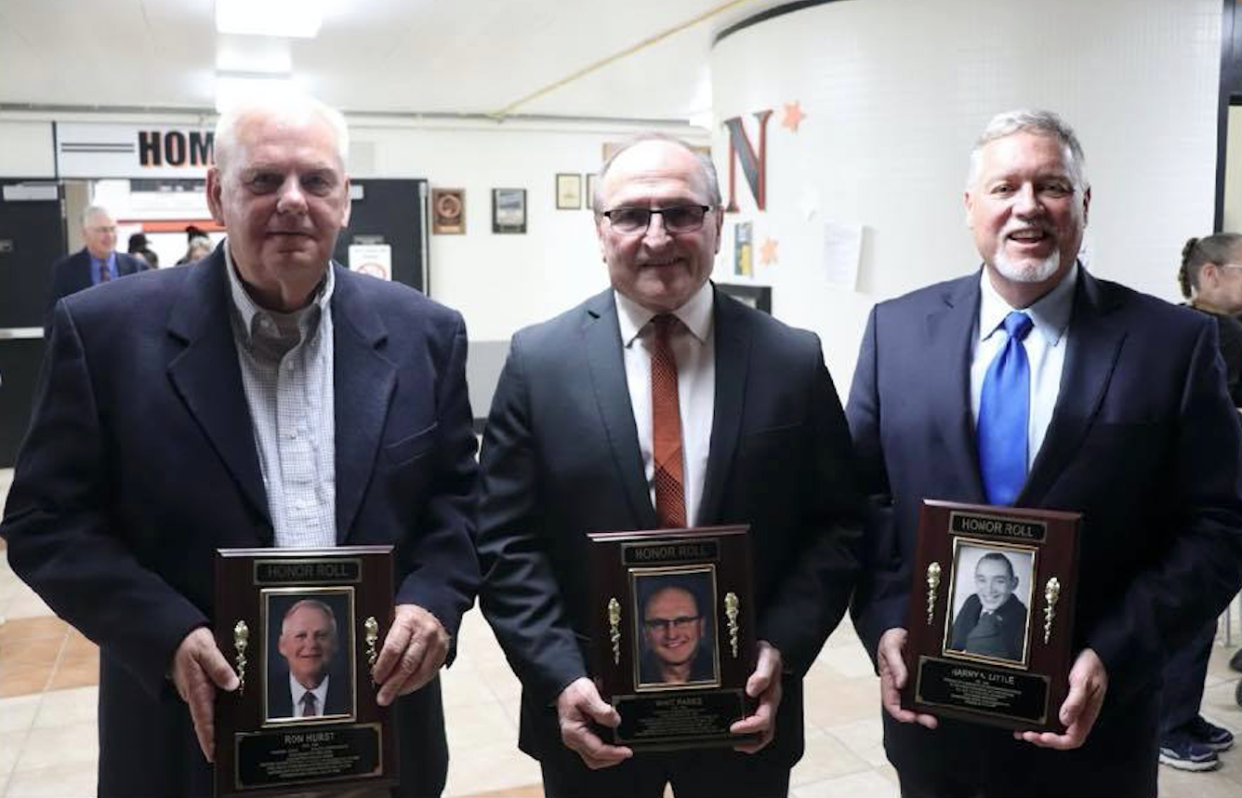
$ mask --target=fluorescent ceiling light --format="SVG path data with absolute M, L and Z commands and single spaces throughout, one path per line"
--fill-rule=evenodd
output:
M 257 75 L 219 73 L 216 77 L 216 111 L 223 113 L 241 102 L 253 99 L 260 99 L 299 90 L 291 75 Z
M 289 74 L 293 69 L 293 64 L 290 41 L 286 38 L 263 37 L 221 34 L 216 37 L 216 54 L 215 65 L 217 73 L 256 73 Z
M 216 28 L 219 33 L 304 38 L 316 37 L 322 24 L 324 0 L 216 0 Z

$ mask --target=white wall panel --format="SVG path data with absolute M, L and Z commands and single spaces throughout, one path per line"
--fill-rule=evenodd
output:
M 962 195 L 969 148 L 992 114 L 1018 106 L 1045 107 L 1061 113 L 1080 134 L 1094 191 L 1086 243 L 1093 273 L 1169 299 L 1178 298 L 1174 277 L 1185 238 L 1210 232 L 1213 223 L 1221 16 L 1219 0 L 1050 0 L 1034 4 L 1007 0 L 843 0 L 778 16 L 739 31 L 716 44 L 712 59 L 716 160 L 725 175 L 728 139 L 720 120 L 740 115 L 747 117 L 756 110 L 775 108 L 768 130 L 767 211 L 757 212 L 739 181 L 742 213 L 726 221 L 753 220 L 757 243 L 769 236 L 779 241 L 779 263 L 757 275 L 774 286 L 775 315 L 821 333 L 830 367 L 843 396 L 848 388 L 866 315 L 874 302 L 968 272 L 979 263 L 965 225 Z M 857 292 L 826 284 L 819 255 L 820 225 L 827 220 L 866 227 Z M 799 101 L 807 117 L 796 134 L 780 126 L 784 103 Z M 716 275 L 724 277 L 728 258 L 721 258 Z

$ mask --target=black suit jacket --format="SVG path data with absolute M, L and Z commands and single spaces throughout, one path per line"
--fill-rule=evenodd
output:
M 650 498 L 628 393 L 615 301 L 609 289 L 557 318 L 516 334 L 496 392 L 483 443 L 479 549 L 486 580 L 480 603 L 523 686 L 520 747 L 538 758 L 561 744 L 553 702 L 566 685 L 587 673 L 583 647 L 590 629 L 587 560 L 588 532 L 655 528 L 659 525 Z M 713 427 L 701 509 L 701 524 L 750 523 L 761 637 L 780 649 L 788 670 L 776 741 L 763 758 L 788 767 L 802 752 L 801 678 L 844 613 L 855 573 L 858 512 L 847 427 L 815 335 L 788 327 L 716 291 L 715 298 L 716 383 Z
M 29 432 L 20 454 L 0 533 L 8 540 L 11 566 L 53 609 L 101 647 L 100 714 L 100 795 L 209 795 L 211 771 L 196 747 L 187 709 L 165 677 L 174 651 L 189 630 L 212 622 L 214 549 L 273 545 L 273 532 L 233 336 L 223 248 L 210 257 L 184 268 L 151 271 L 73 295 L 57 305 Z M 473 598 L 479 575 L 472 542 L 476 494 L 475 440 L 464 375 L 466 336 L 461 316 L 402 286 L 354 274 L 337 266 L 333 300 L 336 510 L 338 544 L 395 544 L 396 600 L 430 609 L 452 635 Z M 398 702 L 397 720 L 413 745 L 401 746 L 404 794 L 437 794 L 443 784 L 446 756 L 438 681 Z
M 1103 714 L 1085 748 L 1049 760 L 1049 767 L 1080 778 L 1117 777 L 1116 792 L 1145 792 L 1155 784 L 1154 721 L 1162 659 L 1222 610 L 1242 581 L 1242 430 L 1226 389 L 1214 323 L 1202 315 L 1094 277 L 1080 267 L 1060 389 L 1052 420 L 1016 505 L 1083 512 L 1075 633 L 1077 647 L 1092 647 L 1105 663 L 1110 680 Z M 876 305 L 867 324 L 847 411 L 872 513 L 865 553 L 867 562 L 851 610 L 871 657 L 884 630 L 906 626 L 920 502 L 926 498 L 986 504 L 979 472 L 970 397 L 971 336 L 976 334 L 980 277 L 979 272 Z M 900 726 L 887 720 L 886 745 L 897 767 L 940 759 L 950 768 L 949 747 L 962 742 L 943 732 Z M 979 732 L 1002 744 L 1009 732 Z
M 969 637 L 979 621 L 982 614 L 982 604 L 977 594 L 971 594 L 953 620 L 949 649 L 978 654 L 988 654 L 1018 661 L 1022 660 L 1027 614 L 1027 609 L 1016 595 L 1011 595 L 995 612 L 998 642 L 1001 647 L 1001 652 L 995 653 L 980 651 L 970 648 Z
M 56 261 L 52 268 L 52 285 L 45 313 L 45 336 L 50 334 L 52 310 L 58 300 L 92 286 L 90 267 L 91 257 L 87 248 L 78 251 Z M 149 270 L 150 266 L 145 261 L 118 251 L 115 253 L 118 278 Z

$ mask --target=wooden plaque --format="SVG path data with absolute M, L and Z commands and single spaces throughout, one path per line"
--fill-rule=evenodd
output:
M 921 508 L 918 546 L 908 618 L 909 634 L 905 654 L 910 676 L 901 699 L 904 708 L 935 715 L 1013 729 L 1065 733 L 1058 716 L 1068 691 L 1068 675 L 1073 659 L 1073 626 L 1081 513 L 985 506 L 926 500 Z
M 728 527 L 591 534 L 592 618 L 591 666 L 593 679 L 603 698 L 617 709 L 622 722 L 616 730 L 602 730 L 605 740 L 637 750 L 662 750 L 732 746 L 752 740 L 753 736 L 730 734 L 729 726 L 753 712 L 754 704 L 743 689 L 756 664 L 755 600 L 747 526 Z
M 398 780 L 395 729 L 390 710 L 375 703 L 378 690 L 368 675 L 394 618 L 392 546 L 358 546 L 323 549 L 218 549 L 215 564 L 215 642 L 242 679 L 242 688 L 232 693 L 218 692 L 215 707 L 215 792 L 216 796 L 263 795 L 300 789 L 395 785 Z

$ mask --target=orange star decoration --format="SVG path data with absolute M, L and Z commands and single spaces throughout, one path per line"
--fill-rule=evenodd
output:
M 778 241 L 770 238 L 766 238 L 760 247 L 760 263 L 763 265 L 770 265 L 778 262 L 777 251 Z
M 793 132 L 797 134 L 799 125 L 808 116 L 802 111 L 799 100 L 794 102 L 784 104 L 784 115 L 781 124 Z

